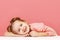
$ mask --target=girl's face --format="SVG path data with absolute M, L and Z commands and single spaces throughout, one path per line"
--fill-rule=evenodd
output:
M 21 22 L 23 21 L 16 20 L 12 25 L 12 31 L 17 34 L 25 34 L 29 32 L 29 25 L 25 22 Z

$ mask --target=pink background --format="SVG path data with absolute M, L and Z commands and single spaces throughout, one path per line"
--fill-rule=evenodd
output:
M 14 17 L 19 17 L 26 20 L 26 21 L 30 23 L 37 22 L 44 22 L 45 24 L 50 26 L 55 29 L 59 36 L 60 34 L 60 0 L 0 0 L 0 35 L 3 35 L 6 30 L 7 26 L 9 25 L 9 21 Z

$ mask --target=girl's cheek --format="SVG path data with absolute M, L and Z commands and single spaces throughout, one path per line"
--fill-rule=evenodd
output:
M 19 27 L 18 26 L 14 26 L 13 28 L 13 32 L 14 30 L 15 32 L 19 30 Z

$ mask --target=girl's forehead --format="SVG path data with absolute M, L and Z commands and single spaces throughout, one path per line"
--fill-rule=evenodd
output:
M 23 21 L 16 20 L 13 24 L 21 24 L 28 25 L 27 22 L 23 22 Z

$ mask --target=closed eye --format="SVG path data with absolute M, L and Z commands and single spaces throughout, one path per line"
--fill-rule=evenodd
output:
M 21 27 L 23 24 L 20 24 Z

